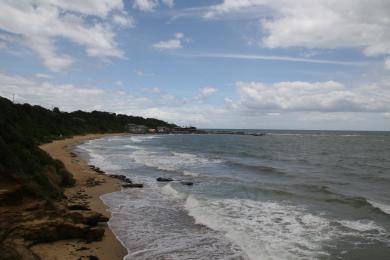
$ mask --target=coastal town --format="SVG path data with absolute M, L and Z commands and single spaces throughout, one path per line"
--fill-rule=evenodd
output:
M 131 123 L 127 125 L 127 131 L 132 134 L 206 134 L 229 135 L 242 135 L 259 136 L 263 136 L 266 134 L 262 132 L 252 132 L 233 130 L 200 130 L 192 126 L 184 127 L 174 126 L 176 127 L 159 126 L 155 128 L 144 126 L 146 125 L 140 125 Z
M 188 127 L 184 127 L 174 126 L 176 127 L 159 126 L 155 128 L 148 127 L 144 125 L 140 125 L 131 123 L 127 125 L 127 129 L 129 133 L 136 134 L 167 134 L 171 133 L 182 134 L 195 134 L 206 133 L 205 131 L 199 130 L 195 127 L 192 126 Z

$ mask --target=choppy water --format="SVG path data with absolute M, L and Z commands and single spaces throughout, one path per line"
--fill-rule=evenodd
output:
M 103 200 L 110 206 L 113 216 L 109 224 L 117 236 L 129 250 L 128 259 L 368 259 L 390 259 L 390 133 L 381 132 L 270 131 L 266 136 L 206 135 L 124 136 L 88 141 L 77 148 L 88 153 L 90 162 L 110 173 L 127 175 L 134 180 L 145 184 L 145 189 L 128 189 L 103 196 Z M 155 179 L 161 176 L 181 180 L 195 181 L 194 187 L 183 186 L 180 182 L 157 183 Z

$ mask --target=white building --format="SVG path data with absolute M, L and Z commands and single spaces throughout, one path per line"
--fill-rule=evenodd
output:
M 132 124 L 128 124 L 127 126 L 128 130 L 130 133 L 139 134 L 143 134 L 147 133 L 148 129 L 149 128 L 143 125 Z

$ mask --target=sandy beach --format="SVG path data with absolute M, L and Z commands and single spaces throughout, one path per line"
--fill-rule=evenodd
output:
M 83 141 L 121 134 L 91 134 L 83 136 L 77 136 L 68 139 L 55 141 L 51 143 L 45 144 L 39 147 L 47 152 L 54 158 L 62 161 L 67 169 L 72 173 L 76 181 L 76 185 L 65 190 L 65 194 L 69 201 L 76 196 L 80 197 L 80 194 L 91 210 L 95 211 L 109 218 L 111 213 L 107 210 L 107 206 L 99 199 L 101 195 L 119 190 L 121 186 L 119 180 L 97 173 L 88 167 L 87 163 L 73 153 L 72 152 L 73 147 Z M 75 259 L 94 259 L 89 256 L 96 256 L 100 259 L 105 260 L 111 260 L 122 259 L 128 252 L 117 239 L 105 222 L 101 225 L 105 228 L 105 233 L 102 241 L 87 243 L 80 240 L 65 240 L 44 244 L 39 244 L 32 247 L 33 252 L 43 259 L 51 260 L 56 259 L 66 260 Z M 94 180 L 95 185 L 91 185 L 91 180 Z

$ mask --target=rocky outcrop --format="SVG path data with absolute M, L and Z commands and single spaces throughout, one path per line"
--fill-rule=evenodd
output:
M 100 241 L 104 235 L 105 229 L 100 223 L 108 221 L 108 218 L 99 213 L 88 210 L 71 210 L 65 201 L 42 201 L 33 200 L 25 202 L 21 205 L 13 207 L 0 207 L 0 259 L 39 259 L 38 256 L 34 255 L 29 248 L 33 245 L 40 243 L 51 242 L 67 239 L 82 239 L 87 242 Z
M 39 260 L 40 258 L 31 251 L 25 244 L 23 240 L 19 240 L 15 239 L 17 240 L 12 240 L 2 241 L 4 242 L 0 244 L 0 249 L 1 259 L 6 260 Z
M 0 190 L 0 206 L 5 205 L 14 204 L 18 204 L 22 202 L 23 200 L 23 186 L 19 184 L 13 184 L 15 185 L 10 185 L 2 187 Z
M 59 219 L 50 220 L 39 223 L 27 223 L 20 226 L 12 235 L 21 238 L 23 238 L 28 246 L 39 243 L 50 242 L 67 239 L 71 239 L 76 238 L 84 239 L 89 242 L 94 241 L 100 241 L 104 234 L 104 229 L 97 227 L 92 227 L 85 224 L 81 224 L 59 218 Z

